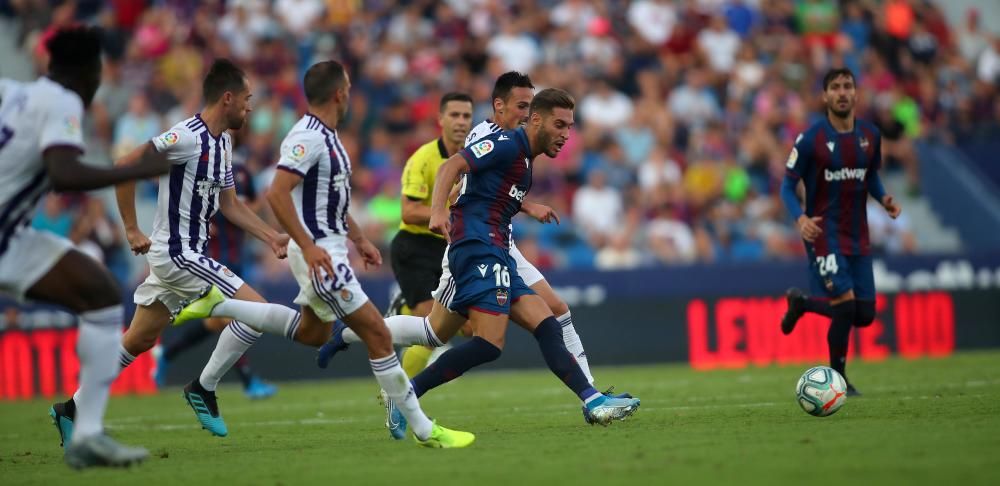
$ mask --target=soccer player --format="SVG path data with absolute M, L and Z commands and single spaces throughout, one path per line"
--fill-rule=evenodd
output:
M 282 144 L 278 170 L 267 197 L 276 217 L 293 239 L 289 247 L 290 267 L 301 289 L 295 301 L 302 306 L 300 333 L 309 328 L 315 346 L 320 346 L 330 334 L 332 323 L 340 319 L 360 336 L 367 346 L 371 367 L 379 384 L 412 424 L 416 441 L 422 446 L 436 448 L 457 448 L 469 446 L 474 440 L 474 434 L 442 428 L 427 418 L 395 354 L 391 336 L 379 312 L 365 294 L 349 263 L 347 241 L 351 241 L 367 265 L 381 265 L 382 257 L 376 247 L 365 238 L 349 212 L 351 163 L 335 128 L 346 115 L 349 104 L 350 79 L 342 65 L 335 61 L 325 61 L 314 65 L 307 71 L 303 83 L 309 111 L 289 132 Z M 241 319 L 243 315 L 252 316 L 263 304 L 225 299 L 216 291 L 191 304 L 181 312 L 181 319 L 224 315 Z
M 79 159 L 85 149 L 81 129 L 82 118 L 100 84 L 102 70 L 100 32 L 94 29 L 77 27 L 58 31 L 46 44 L 50 56 L 48 75 L 28 84 L 0 78 L 0 292 L 22 301 L 30 299 L 64 306 L 79 316 L 78 354 L 81 363 L 80 386 L 76 403 L 77 434 L 63 441 L 65 461 L 74 468 L 97 466 L 126 466 L 144 460 L 148 455 L 146 449 L 121 445 L 104 434 L 102 423 L 112 381 L 118 372 L 117 350 L 124 314 L 118 286 L 110 272 L 97 262 L 74 249 L 71 242 L 47 232 L 36 231 L 28 224 L 40 198 L 51 189 L 62 191 L 85 191 L 166 173 L 170 166 L 161 154 L 144 154 L 133 166 L 102 169 L 83 164 Z M 55 409 L 49 412 L 59 427 Z
M 172 313 L 186 301 L 198 297 L 206 286 L 216 285 L 230 297 L 264 303 L 263 298 L 231 270 L 204 254 L 209 234 L 209 220 L 220 210 L 231 222 L 268 244 L 277 257 L 285 258 L 288 237 L 271 228 L 237 198 L 231 169 L 232 139 L 226 130 L 241 128 L 250 110 L 249 100 L 252 95 L 245 74 L 228 60 L 220 59 L 214 62 L 203 81 L 203 95 L 206 105 L 202 112 L 179 123 L 149 142 L 138 147 L 115 164 L 125 167 L 154 153 L 164 154 L 171 163 L 168 177 L 161 178 L 152 236 L 148 237 L 139 229 L 135 209 L 135 183 L 126 183 L 115 187 L 119 209 L 131 249 L 136 254 L 145 254 L 151 273 L 133 294 L 136 308 L 131 324 L 121 341 L 119 356 L 121 368 L 129 366 L 136 356 L 152 348 L 162 331 L 171 321 Z M 228 432 L 219 414 L 214 390 L 224 374 L 264 330 L 293 337 L 299 321 L 297 313 L 283 306 L 271 306 L 245 322 L 232 322 L 221 335 L 209 364 L 201 376 L 185 387 L 184 396 L 204 427 L 214 435 L 225 436 Z M 75 407 L 79 393 L 68 401 L 52 407 L 64 442 L 74 434 Z
M 208 241 L 205 254 L 238 275 L 244 274 L 243 261 L 243 249 L 245 237 L 245 231 L 217 213 L 210 227 L 211 237 Z M 157 359 L 155 371 L 155 382 L 158 387 L 163 387 L 170 364 L 177 356 L 197 345 L 213 334 L 220 334 L 230 322 L 226 318 L 210 318 L 204 320 L 198 325 L 186 325 L 178 337 L 168 344 L 164 345 Z M 263 399 L 274 395 L 277 390 L 276 386 L 263 380 L 252 372 L 248 357 L 244 354 L 236 363 L 234 367 L 240 379 L 246 396 L 251 399 Z M 256 212 L 261 201 L 257 195 L 250 172 L 244 165 L 233 161 L 232 170 L 237 197 Z
M 875 290 L 865 203 L 869 194 L 881 203 L 892 219 L 899 216 L 901 208 L 885 190 L 878 174 L 881 164 L 881 136 L 875 124 L 855 118 L 856 87 L 854 74 L 847 68 L 837 68 L 827 72 L 823 80 L 823 100 L 826 106 L 826 116 L 797 138 L 786 165 L 788 169 L 781 188 L 781 196 L 804 241 L 808 257 L 810 282 L 813 297 L 807 297 L 796 288 L 788 292 L 788 310 L 780 325 L 784 334 L 790 334 L 805 311 L 815 312 L 832 318 L 827 337 L 831 367 L 840 373 L 848 382 L 848 395 L 860 394 L 847 378 L 845 367 L 851 328 L 869 326 L 875 318 Z M 806 206 L 804 212 L 796 193 L 796 186 L 800 181 L 804 184 Z
M 445 94 L 440 100 L 438 121 L 441 129 L 440 137 L 423 145 L 412 154 L 403 170 L 401 191 L 402 195 L 402 219 L 399 230 L 390 245 L 390 262 L 400 288 L 401 295 L 411 316 L 424 317 L 431 313 L 433 305 L 433 291 L 442 273 L 441 263 L 448 245 L 443 235 L 431 232 L 427 225 L 430 218 L 431 193 L 438 169 L 448 158 L 462 148 L 471 127 L 473 100 L 468 94 L 454 92 Z M 403 353 L 402 366 L 409 376 L 414 376 L 424 368 L 431 354 L 431 348 L 414 344 Z

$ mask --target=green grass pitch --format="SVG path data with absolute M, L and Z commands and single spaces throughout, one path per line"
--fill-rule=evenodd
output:
M 976 352 L 940 359 L 849 364 L 850 375 L 865 397 L 851 398 L 833 417 L 814 418 L 799 410 L 792 390 L 805 365 L 697 373 L 684 366 L 601 367 L 594 370 L 600 385 L 614 384 L 641 397 L 643 406 L 632 419 L 604 428 L 584 425 L 577 400 L 545 371 L 473 373 L 424 397 L 424 409 L 444 425 L 477 433 L 477 443 L 465 450 L 427 450 L 410 441 L 392 442 L 387 437 L 373 379 L 283 384 L 276 398 L 250 403 L 235 386 L 220 387 L 220 406 L 230 428 L 230 437 L 217 439 L 200 429 L 176 387 L 154 396 L 113 398 L 107 418 L 111 433 L 126 443 L 145 445 L 153 454 L 144 465 L 128 470 L 73 471 L 63 464 L 56 433 L 47 414 L 49 402 L 0 403 L 0 484 L 242 485 L 355 484 L 433 485 L 604 484 L 799 484 L 1000 484 L 1000 379 L 997 374 L 1000 352 Z

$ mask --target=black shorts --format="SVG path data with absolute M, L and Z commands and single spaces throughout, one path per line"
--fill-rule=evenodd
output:
M 433 299 L 432 294 L 439 282 L 442 272 L 442 262 L 447 246 L 446 240 L 434 236 L 422 234 L 416 234 L 400 230 L 392 240 L 390 248 L 390 262 L 405 301 L 411 309 L 421 302 Z

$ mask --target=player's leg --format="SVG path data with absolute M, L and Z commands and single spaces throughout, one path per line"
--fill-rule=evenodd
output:
M 813 313 L 828 317 L 832 317 L 832 311 L 830 305 L 830 301 L 828 297 L 807 295 L 805 292 L 797 288 L 789 288 L 786 292 L 786 299 L 787 309 L 781 320 L 781 327 L 783 334 L 788 335 L 793 331 L 797 323 L 806 312 Z
M 426 367 L 434 348 L 428 346 L 418 345 L 414 345 L 405 349 L 402 358 L 402 367 L 408 376 L 414 376 Z M 417 317 L 425 317 L 430 314 L 433 307 L 433 300 L 429 299 L 413 305 L 410 315 Z
M 184 352 L 199 344 L 213 334 L 218 334 L 221 330 L 215 331 L 210 328 L 209 324 L 207 320 L 192 325 L 188 325 L 183 328 L 177 338 L 162 346 L 156 358 L 156 365 L 154 379 L 156 386 L 162 388 L 165 384 L 168 370 L 172 361 Z
M 492 309 L 469 308 L 469 321 L 473 324 L 474 332 L 472 338 L 442 354 L 436 361 L 413 378 L 414 390 L 419 397 L 432 389 L 457 378 L 472 368 L 496 360 L 501 355 L 504 344 L 508 319 L 508 315 Z
M 111 383 L 118 372 L 118 357 L 116 351 L 119 347 L 124 312 L 119 289 L 110 273 L 97 262 L 77 251 L 45 244 L 49 239 L 44 234 L 30 247 L 39 252 L 58 252 L 59 258 L 44 275 L 34 281 L 24 293 L 29 299 L 63 305 L 79 315 L 79 331 L 77 349 L 81 365 L 79 397 L 70 401 L 72 410 L 67 410 L 64 404 L 58 404 L 50 410 L 66 446 L 66 462 L 77 468 L 102 465 L 121 466 L 142 461 L 149 455 L 145 449 L 129 447 L 119 444 L 104 434 L 102 422 L 109 396 Z
M 853 327 L 866 327 L 872 324 L 876 315 L 876 292 L 873 271 L 873 261 L 871 255 L 857 255 L 847 257 L 854 288 L 854 301 L 855 309 Z M 860 396 L 861 394 L 848 379 L 847 392 L 849 396 Z

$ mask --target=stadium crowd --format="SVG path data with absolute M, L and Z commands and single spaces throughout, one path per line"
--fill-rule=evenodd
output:
M 802 257 L 803 247 L 776 194 L 793 139 L 820 115 L 819 75 L 830 66 L 845 65 L 858 74 L 860 115 L 876 121 L 882 131 L 884 168 L 896 172 L 911 195 L 921 192 L 914 143 L 918 138 L 957 144 L 986 134 L 980 132 L 1000 119 L 1000 35 L 979 29 L 977 13 L 971 10 L 965 23 L 950 26 L 932 2 L 921 0 L 652 0 L 623 1 L 549 0 L 297 0 L 0 1 L 0 13 L 18 20 L 17 40 L 40 67 L 46 65 L 42 42 L 56 27 L 81 20 L 107 28 L 105 78 L 85 125 L 93 150 L 116 158 L 199 110 L 201 77 L 214 56 L 232 58 L 250 74 L 255 103 L 248 124 L 237 135 L 237 157 L 250 169 L 258 194 L 269 186 L 280 141 L 305 109 L 300 84 L 304 70 L 316 60 L 335 58 L 348 65 L 353 83 L 351 111 L 339 134 L 353 160 L 354 216 L 385 252 L 400 219 L 399 185 L 402 166 L 413 150 L 436 136 L 437 101 L 447 91 L 465 91 L 474 96 L 476 121 L 491 115 L 490 92 L 495 76 L 512 69 L 529 73 L 537 87 L 563 87 L 576 95 L 578 125 L 563 154 L 535 165 L 530 200 L 551 205 L 563 216 L 562 224 L 541 226 L 522 217 L 514 227 L 519 247 L 538 267 L 615 269 L 654 265 Z M 91 245 L 113 263 L 127 252 L 113 211 L 97 202 L 52 195 L 33 222 Z M 905 219 L 891 221 L 870 208 L 874 244 L 880 252 L 919 252 Z M 259 275 L 288 278 L 280 264 L 260 250 Z M 155 201 L 157 187 L 150 182 L 140 194 Z

